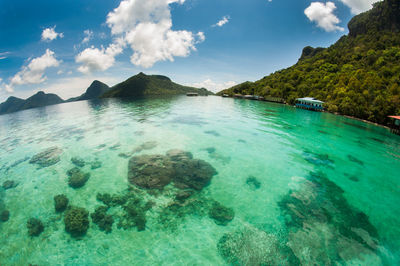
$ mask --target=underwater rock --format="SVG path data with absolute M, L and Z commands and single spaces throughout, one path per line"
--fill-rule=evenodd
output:
M 211 131 L 204 131 L 204 133 L 215 136 L 215 137 L 219 137 L 221 135 L 219 133 L 213 130 L 209 130 Z
M 343 243 L 350 243 L 345 239 L 350 239 L 354 250 L 363 251 L 350 253 L 346 251 L 346 258 L 351 259 L 361 258 L 363 254 L 376 252 L 378 244 L 379 236 L 377 230 L 370 222 L 366 214 L 356 209 L 349 204 L 343 195 L 344 191 L 320 172 L 311 172 L 307 178 L 296 180 L 296 189 L 289 192 L 278 204 L 285 218 L 285 222 L 288 228 L 289 234 L 289 238 L 288 245 L 299 259 L 302 264 L 329 264 L 333 261 L 337 261 L 343 251 Z M 353 250 L 348 245 L 347 250 Z M 304 255 L 306 251 L 308 255 Z
M 108 209 L 108 207 L 104 206 L 100 206 L 96 208 L 95 212 L 90 215 L 93 222 L 98 225 L 98 226 L 101 231 L 105 231 L 106 233 L 110 233 L 112 230 L 112 225 L 114 222 L 114 220 L 111 215 L 107 215 L 106 213 Z
M 349 154 L 348 156 L 347 154 L 347 156 L 349 160 L 349 161 L 359 164 L 360 166 L 364 166 L 364 165 L 363 161 L 362 161 L 355 157 Z
M 0 221 L 3 222 L 7 222 L 9 219 L 10 214 L 8 210 L 3 210 L 0 214 Z
M 289 265 L 286 261 L 284 256 L 280 250 L 280 245 L 277 237 L 256 228 L 249 226 L 243 229 L 223 235 L 218 242 L 217 247 L 220 254 L 225 260 L 225 261 L 231 265 Z
M 261 183 L 257 178 L 253 176 L 249 176 L 246 180 L 246 184 L 253 190 L 259 189 L 261 187 Z
M 121 144 L 119 143 L 117 143 L 112 146 L 108 148 L 111 150 L 116 150 L 120 148 L 121 146 Z
M 128 178 L 129 182 L 138 186 L 142 188 L 154 188 L 161 189 L 172 181 L 172 178 L 174 174 L 174 170 L 171 162 L 166 156 L 160 155 L 144 155 L 140 156 L 136 156 L 132 157 L 129 161 L 129 166 Z
M 125 204 L 126 203 L 128 199 L 128 195 L 119 195 L 117 194 L 111 195 L 108 193 L 97 193 L 96 198 L 98 201 L 102 202 L 109 207 L 111 207 L 121 205 L 121 206 Z
M 136 227 L 138 231 L 144 231 L 146 226 L 146 209 L 145 209 L 142 201 L 138 198 L 135 198 L 133 196 L 123 208 L 125 212 L 125 214 L 121 217 L 117 226 L 118 228 L 122 228 L 126 230 L 131 228 Z
M 27 225 L 28 231 L 29 236 L 39 236 L 44 230 L 44 226 L 41 220 L 35 218 L 31 218 L 27 221 Z
M 241 143 L 248 143 L 246 141 L 242 139 L 238 139 L 238 142 Z
M 19 184 L 12 180 L 7 180 L 3 182 L 2 186 L 5 190 L 14 188 Z
M 72 237 L 79 237 L 85 235 L 89 226 L 89 220 L 88 218 L 89 214 L 87 210 L 83 208 L 79 207 L 70 207 L 66 212 L 64 219 L 65 228 L 66 232 L 70 233 Z
M 208 147 L 210 148 L 206 148 L 203 150 L 207 151 L 208 154 L 211 154 L 216 152 L 216 148 L 212 147 Z
M 119 153 L 118 155 L 119 157 L 127 159 L 128 158 L 132 155 L 131 154 L 123 153 Z
M 83 167 L 85 166 L 85 162 L 82 158 L 78 157 L 72 157 L 71 160 L 72 163 L 78 167 Z
M 183 201 L 187 199 L 193 195 L 194 191 L 192 190 L 182 190 L 180 191 L 176 194 L 175 199 L 179 201 Z
M 311 152 L 305 151 L 303 154 L 303 158 L 308 162 L 317 166 L 322 166 L 330 168 L 333 168 L 334 164 L 334 160 L 330 159 L 328 154 L 319 154 Z
M 175 176 L 174 183 L 176 187 L 181 188 L 192 188 L 196 190 L 200 190 L 207 185 L 208 185 L 212 177 L 217 173 L 215 169 L 208 163 L 202 160 L 198 159 L 191 159 L 193 160 L 177 162 L 174 164 L 175 172 Z
M 209 183 L 211 179 L 217 172 L 210 164 L 202 160 L 194 159 L 191 153 L 178 150 L 169 150 L 166 156 L 162 155 L 144 155 L 132 157 L 129 161 L 128 179 L 130 183 L 134 184 L 142 188 L 151 189 L 161 189 L 173 181 L 176 187 L 184 189 L 187 188 L 193 188 L 197 190 L 200 190 Z
M 55 164 L 59 162 L 60 160 L 60 155 L 62 154 L 63 150 L 57 147 L 51 147 L 40 153 L 33 156 L 29 162 L 31 164 L 36 164 L 40 166 L 41 167 L 47 167 Z
M 233 209 L 226 207 L 219 203 L 220 202 L 215 201 L 209 211 L 209 217 L 213 219 L 216 224 L 219 225 L 225 226 L 231 221 L 232 221 L 234 217 L 234 213 Z
M 70 169 L 67 173 L 69 176 L 68 181 L 68 185 L 73 188 L 79 188 L 85 185 L 85 184 L 88 180 L 90 177 L 90 173 L 85 173 L 80 170 L 80 169 L 75 167 L 75 168 Z
M 155 141 L 148 141 L 144 143 L 135 148 L 135 149 L 131 152 L 136 153 L 140 152 L 144 150 L 149 150 L 154 148 L 159 144 Z
M 62 194 L 54 196 L 54 200 L 55 208 L 56 212 L 61 212 L 65 211 L 68 205 L 69 200 L 68 199 L 64 194 Z
M 97 169 L 101 167 L 102 167 L 102 163 L 100 161 L 96 160 L 90 163 L 91 167 L 92 170 Z

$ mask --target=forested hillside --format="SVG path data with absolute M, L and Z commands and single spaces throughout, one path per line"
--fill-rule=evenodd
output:
M 319 48 L 305 47 L 299 61 L 292 67 L 278 71 L 255 82 L 246 82 L 218 93 L 236 94 L 235 93 L 277 97 L 285 99 L 288 103 L 293 104 L 296 98 L 309 96 L 317 98 L 326 102 L 327 111 L 353 116 L 383 124 L 388 122 L 387 116 L 393 114 L 400 114 L 400 0 L 386 0 L 375 4 L 373 9 L 354 17 L 348 24 L 349 34 L 339 39 L 335 44 L 328 48 Z

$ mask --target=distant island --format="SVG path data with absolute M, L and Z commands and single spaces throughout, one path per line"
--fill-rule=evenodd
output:
M 278 71 L 255 82 L 246 82 L 217 93 L 217 95 L 229 94 L 257 95 L 267 98 L 273 97 L 280 98 L 290 104 L 294 104 L 296 99 L 309 96 L 326 102 L 326 108 L 329 112 L 347 115 L 382 124 L 388 124 L 387 115 L 400 114 L 400 0 L 386 0 L 375 3 L 373 9 L 356 16 L 348 23 L 349 34 L 340 38 L 337 42 L 328 48 L 319 48 L 305 47 L 298 62 L 291 67 Z
M 47 94 L 41 91 L 30 97 L 24 100 L 16 97 L 11 96 L 4 102 L 0 104 L 0 114 L 10 113 L 33 108 L 63 103 L 102 98 L 137 98 L 146 96 L 167 95 L 174 95 L 185 94 L 193 91 L 199 95 L 212 95 L 213 93 L 203 88 L 197 88 L 180 85 L 171 81 L 171 79 L 165 76 L 157 75 L 147 75 L 141 72 L 123 82 L 111 87 L 97 80 L 93 81 L 91 85 L 87 89 L 85 93 L 77 97 L 71 98 L 65 101 L 55 94 Z

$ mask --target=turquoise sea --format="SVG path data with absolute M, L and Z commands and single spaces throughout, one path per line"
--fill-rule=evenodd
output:
M 86 101 L 56 105 L 0 116 L 0 211 L 4 221 L 0 221 L 0 265 L 308 265 L 400 265 L 400 138 L 383 128 L 331 114 L 312 112 L 272 103 L 217 97 L 179 97 L 127 101 L 113 99 L 101 101 Z M 65 221 L 90 221 L 79 234 L 65 230 Z M 53 197 L 63 193 L 69 200 L 67 210 L 56 212 Z M 40 219 L 44 231 L 36 223 L 38 236 L 30 235 L 26 224 L 30 218 Z M 82 185 L 71 187 L 71 176 L 86 178 Z M 65 217 L 76 207 L 84 208 L 80 217 Z

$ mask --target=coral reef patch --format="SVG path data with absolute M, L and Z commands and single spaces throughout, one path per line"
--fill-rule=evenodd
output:
M 63 194 L 58 195 L 54 196 L 54 203 L 56 212 L 61 212 L 65 211 L 68 205 L 69 201 L 67 197 Z
M 5 190 L 14 188 L 19 184 L 12 180 L 7 180 L 3 182 L 2 186 Z
M 6 222 L 9 220 L 10 212 L 8 210 L 4 210 L 0 212 L 0 221 L 2 222 Z
M 68 185 L 71 187 L 76 189 L 81 187 L 84 186 L 90 177 L 90 173 L 86 173 L 82 172 L 79 168 L 75 167 L 67 171 L 67 175 L 69 176 L 68 181 Z
M 88 218 L 89 214 L 87 210 L 83 208 L 79 207 L 71 206 L 66 212 L 64 217 L 65 231 L 69 233 L 71 236 L 76 237 L 80 237 L 85 235 L 89 226 L 89 220 Z
M 82 158 L 78 157 L 73 157 L 72 156 L 71 161 L 75 166 L 79 167 L 83 167 L 85 166 L 85 162 Z
M 55 164 L 59 162 L 60 160 L 60 155 L 62 154 L 63 150 L 57 147 L 51 147 L 33 156 L 29 162 L 31 164 L 36 164 L 40 167 L 42 168 L 50 166 Z
M 44 226 L 42 222 L 42 221 L 36 218 L 31 218 L 27 221 L 27 225 L 28 231 L 29 236 L 33 236 L 35 237 L 40 235 L 44 230 Z
M 216 224 L 219 225 L 226 226 L 229 222 L 233 220 L 234 216 L 234 212 L 233 209 L 226 207 L 219 203 L 220 202 L 215 201 L 209 211 L 209 217 L 213 219 Z
M 128 173 L 128 179 L 130 183 L 146 189 L 161 189 L 170 183 L 173 182 L 175 186 L 182 189 L 191 188 L 196 190 L 200 190 L 210 182 L 212 177 L 218 172 L 208 163 L 202 160 L 194 159 L 191 153 L 179 150 L 170 150 L 164 155 L 148 155 L 134 156 L 129 160 Z
M 105 231 L 106 233 L 110 233 L 112 230 L 112 225 L 114 222 L 114 220 L 112 216 L 107 214 L 108 207 L 106 206 L 100 206 L 96 208 L 95 212 L 90 215 L 91 218 L 94 223 L 98 225 L 98 226 L 101 231 Z
M 261 186 L 261 182 L 255 177 L 250 175 L 246 180 L 246 184 L 251 188 L 249 189 L 255 190 L 260 188 Z

